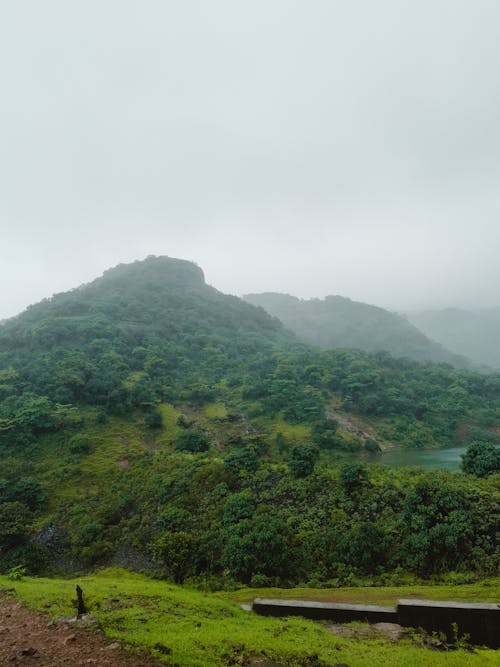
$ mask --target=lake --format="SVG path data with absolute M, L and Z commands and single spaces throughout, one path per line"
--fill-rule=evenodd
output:
M 380 455 L 374 455 L 370 456 L 369 461 L 381 463 L 392 467 L 413 466 L 419 466 L 428 469 L 456 471 L 460 470 L 462 461 L 461 456 L 466 451 L 466 447 L 455 447 L 451 448 L 430 450 L 397 450 L 389 451 Z

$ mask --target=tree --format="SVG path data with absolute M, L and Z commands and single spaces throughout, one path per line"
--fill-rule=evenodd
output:
M 195 429 L 187 429 L 179 434 L 176 440 L 176 449 L 183 451 L 187 451 L 196 453 L 199 452 L 207 451 L 209 446 L 209 439 L 205 434 Z
M 258 458 L 254 449 L 250 448 L 238 448 L 228 454 L 224 462 L 224 466 L 227 471 L 234 474 L 238 474 L 242 472 L 253 473 L 258 469 Z
M 307 444 L 302 445 L 298 445 L 292 448 L 288 461 L 288 466 L 292 475 L 297 478 L 301 477 L 305 477 L 311 474 L 319 457 L 319 453 L 318 448 L 313 445 Z
M 28 533 L 28 527 L 32 520 L 32 516 L 27 506 L 23 503 L 16 501 L 14 502 L 5 502 L 0 504 L 0 552 L 5 548 L 10 548 L 23 542 Z
M 181 584 L 187 576 L 193 573 L 194 564 L 196 555 L 196 535 L 192 532 L 178 531 L 174 532 L 166 531 L 154 543 L 152 548 L 154 560 L 161 565 L 166 575 L 173 579 L 175 583 Z
M 479 477 L 484 477 L 500 471 L 500 450 L 491 443 L 487 442 L 475 441 L 467 448 L 466 452 L 462 457 L 462 471 L 468 474 L 473 474 Z
M 347 495 L 351 495 L 354 492 L 362 488 L 368 481 L 368 473 L 366 468 L 367 467 L 359 463 L 354 462 L 352 463 L 347 463 L 342 465 L 340 469 L 339 481 L 342 489 Z
M 255 573 L 271 577 L 281 576 L 291 571 L 289 541 L 289 529 L 285 523 L 278 519 L 266 517 L 259 517 L 252 520 L 246 519 L 228 529 L 228 537 L 222 559 L 222 564 L 228 567 L 233 577 L 245 583 L 249 583 Z
M 401 523 L 402 530 L 406 533 L 406 542 L 407 562 L 411 569 L 423 574 L 451 570 L 467 559 L 472 545 L 473 529 L 470 518 L 470 502 L 461 488 L 453 480 L 448 481 L 444 475 L 436 479 L 424 478 L 419 481 L 404 501 Z

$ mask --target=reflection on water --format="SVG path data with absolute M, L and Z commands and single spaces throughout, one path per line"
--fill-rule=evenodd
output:
M 382 463 L 391 467 L 414 466 L 418 466 L 429 469 L 460 470 L 462 461 L 461 455 L 465 453 L 467 447 L 454 447 L 454 448 L 431 450 L 396 450 L 387 452 L 380 455 L 370 457 L 370 461 Z

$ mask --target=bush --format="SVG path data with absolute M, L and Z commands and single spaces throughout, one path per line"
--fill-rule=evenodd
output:
M 195 429 L 187 429 L 179 434 L 175 442 L 176 449 L 180 451 L 186 451 L 195 453 L 207 451 L 209 447 L 209 439 L 207 435 Z
M 305 477 L 311 474 L 319 457 L 319 452 L 316 446 L 306 444 L 293 447 L 290 453 L 288 464 L 291 474 L 295 477 Z
M 254 450 L 250 448 L 243 448 L 234 450 L 228 454 L 224 462 L 224 466 L 227 471 L 234 474 L 238 474 L 242 472 L 253 473 L 258 469 L 258 459 Z
M 81 434 L 77 434 L 72 437 L 69 441 L 68 446 L 70 453 L 75 455 L 82 456 L 90 453 L 91 448 L 89 440 L 85 436 Z
M 466 473 L 475 475 L 479 477 L 484 477 L 500 471 L 500 449 L 498 449 L 490 442 L 475 441 L 467 448 L 466 452 L 462 457 L 462 470 Z

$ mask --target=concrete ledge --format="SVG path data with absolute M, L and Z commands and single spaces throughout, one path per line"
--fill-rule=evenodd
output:
M 253 609 L 256 613 L 269 616 L 300 616 L 315 620 L 327 620 L 339 623 L 346 623 L 354 621 L 373 623 L 387 622 L 396 623 L 405 627 L 422 628 L 430 633 L 436 632 L 444 634 L 448 642 L 453 642 L 456 638 L 468 637 L 471 643 L 500 649 L 500 605 L 488 603 L 466 603 L 420 600 L 399 600 L 398 607 L 367 605 L 358 605 L 275 599 L 256 598 L 253 603 Z
M 500 605 L 488 603 L 464 603 L 422 600 L 399 600 L 398 605 L 399 624 L 407 627 L 422 628 L 428 632 L 437 632 L 444 633 L 448 641 L 453 641 L 455 637 L 455 631 L 452 625 L 456 624 L 458 631 L 458 639 L 468 635 L 472 644 L 484 645 L 493 648 L 500 648 Z
M 256 598 L 253 603 L 253 610 L 257 613 L 269 616 L 300 616 L 316 620 L 329 620 L 341 623 L 356 621 L 375 623 L 383 622 L 398 623 L 398 615 L 395 607 L 368 605 L 357 605 L 303 601 Z

